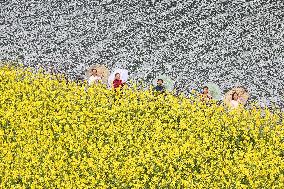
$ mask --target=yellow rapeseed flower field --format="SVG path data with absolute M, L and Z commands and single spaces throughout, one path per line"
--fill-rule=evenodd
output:
M 182 96 L 164 95 L 154 95 L 150 90 L 140 91 L 134 88 L 129 88 L 117 93 L 102 86 L 84 87 L 72 82 L 67 83 L 64 79 L 60 81 L 53 76 L 41 73 L 33 74 L 27 69 L 7 67 L 0 68 L 0 188 L 197 188 L 284 188 L 284 127 L 281 114 L 272 113 L 267 110 L 261 110 L 256 107 L 249 109 L 228 110 L 224 107 L 213 102 L 209 106 L 196 99 L 188 99 Z

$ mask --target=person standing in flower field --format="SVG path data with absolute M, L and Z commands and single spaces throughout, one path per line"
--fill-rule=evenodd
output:
M 94 84 L 98 84 L 97 83 L 102 81 L 102 79 L 99 75 L 97 69 L 92 69 L 91 71 L 91 75 L 92 74 L 88 80 L 88 84 L 90 85 Z
M 200 95 L 201 99 L 201 101 L 203 101 L 207 102 L 213 99 L 212 98 L 212 97 L 209 93 L 209 89 L 206 85 L 205 87 L 204 85 L 203 90 Z
M 115 76 L 115 78 L 113 82 L 113 87 L 114 89 L 121 88 L 125 85 L 125 81 L 124 83 L 120 78 L 120 73 L 116 73 Z
M 165 92 L 165 88 L 164 83 L 162 79 L 158 79 L 157 82 L 157 84 L 154 89 L 156 89 L 154 90 L 161 93 Z
M 240 101 L 239 96 L 237 92 L 234 92 L 232 95 L 232 100 L 230 102 L 230 106 L 233 108 L 237 108 L 241 102 Z

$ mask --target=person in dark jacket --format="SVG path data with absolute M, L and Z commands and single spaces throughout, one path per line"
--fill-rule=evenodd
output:
M 155 91 L 163 93 L 164 91 L 165 93 L 165 88 L 163 84 L 163 80 L 162 79 L 158 79 L 157 82 L 157 86 L 153 89 L 155 89 Z

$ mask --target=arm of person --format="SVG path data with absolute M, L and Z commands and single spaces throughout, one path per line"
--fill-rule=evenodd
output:
M 116 88 L 116 84 L 115 79 L 112 83 L 112 87 L 115 88 Z
M 125 86 L 126 84 L 127 83 L 122 81 L 121 83 L 121 87 Z
M 94 82 L 92 77 L 91 76 L 88 80 L 88 85 L 92 85 Z

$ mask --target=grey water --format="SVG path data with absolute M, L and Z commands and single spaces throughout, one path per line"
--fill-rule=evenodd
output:
M 36 68 L 43 67 L 47 70 L 54 69 L 59 73 L 63 73 L 72 79 L 84 76 L 86 69 L 93 64 L 105 64 L 111 70 L 118 68 L 124 68 L 129 70 L 131 79 L 144 81 L 150 83 L 158 74 L 166 74 L 176 82 L 176 89 L 187 94 L 193 89 L 200 88 L 204 83 L 211 82 L 218 84 L 224 92 L 235 86 L 245 86 L 253 98 L 267 104 L 274 102 L 282 107 L 284 103 L 283 95 L 284 47 L 284 0 L 278 0 L 158 0 L 74 0 L 62 1 L 52 0 L 46 1 L 24 0 L 0 0 L 0 60 L 18 60 L 29 66 Z

